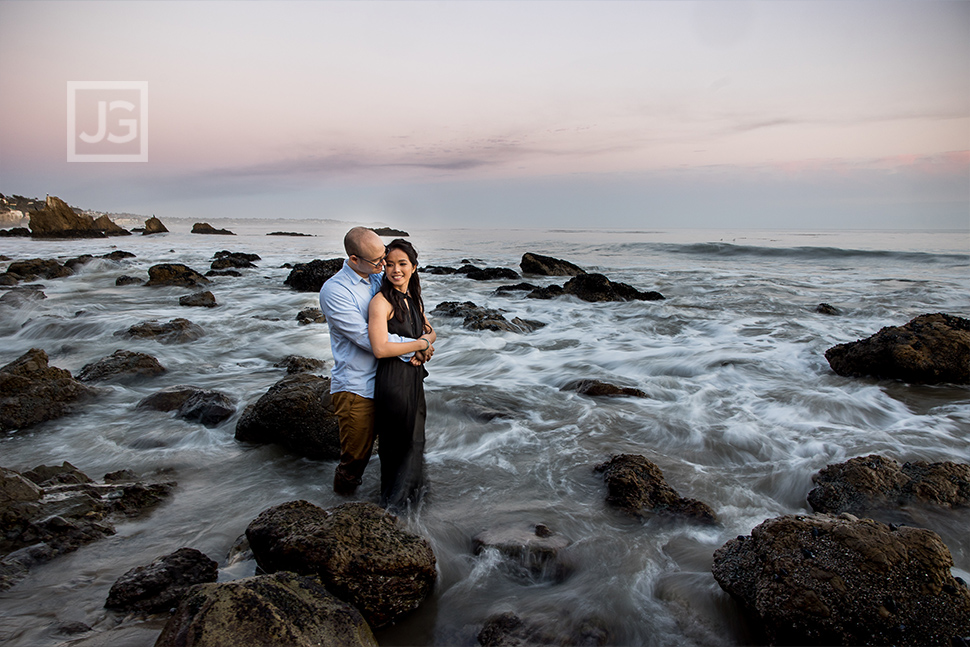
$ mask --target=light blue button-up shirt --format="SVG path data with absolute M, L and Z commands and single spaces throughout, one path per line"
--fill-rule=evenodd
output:
M 383 273 L 375 274 L 365 278 L 356 273 L 345 260 L 341 270 L 323 284 L 320 293 L 320 306 L 328 321 L 334 366 L 331 375 L 331 393 L 342 392 L 352 392 L 367 398 L 373 398 L 375 377 L 378 359 L 374 357 L 369 339 L 367 322 L 369 305 L 372 298 L 380 289 Z M 413 341 L 413 339 L 389 334 L 389 341 L 400 342 Z

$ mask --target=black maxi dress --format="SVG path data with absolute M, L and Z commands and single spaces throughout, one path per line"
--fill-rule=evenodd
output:
M 403 509 L 419 500 L 424 487 L 424 454 L 426 407 L 423 381 L 428 371 L 422 366 L 416 366 L 396 356 L 379 359 L 375 381 L 375 431 L 378 438 L 378 453 L 381 465 L 381 489 L 380 504 L 387 508 Z M 393 316 L 388 322 L 388 332 L 417 339 L 423 332 L 423 318 L 410 297 L 405 296 L 409 311 L 402 322 Z

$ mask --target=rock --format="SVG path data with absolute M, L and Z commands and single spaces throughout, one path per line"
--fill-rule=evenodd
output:
M 300 325 L 305 325 L 315 323 L 326 324 L 327 320 L 325 316 L 319 308 L 309 307 L 300 311 L 297 315 L 296 319 Z
M 326 588 L 339 598 L 355 606 L 371 626 L 378 628 L 389 625 L 416 608 L 432 592 L 436 579 L 436 559 L 429 543 L 424 539 L 399 528 L 394 517 L 375 504 L 362 502 L 346 503 L 326 511 L 306 501 L 292 501 L 263 511 L 247 528 L 246 533 L 259 567 L 266 572 L 289 571 L 304 575 L 318 575 Z
M 837 345 L 827 350 L 825 356 L 834 372 L 840 375 L 850 377 L 872 376 L 877 378 L 896 379 L 919 384 L 953 383 L 958 384 L 970 384 L 970 320 L 941 313 L 920 315 L 903 326 L 883 328 L 867 339 Z
M 25 576 L 33 566 L 49 560 L 116 532 L 108 519 L 113 514 L 137 515 L 153 507 L 171 493 L 175 483 L 153 483 L 97 484 L 69 463 L 65 462 L 60 466 L 39 466 L 22 474 L 0 467 L 0 525 L 3 529 L 0 539 L 0 591 L 9 588 Z
M 235 439 L 244 442 L 279 444 L 300 455 L 315 459 L 340 459 L 340 448 L 338 422 L 334 414 L 330 394 L 330 378 L 301 373 L 286 377 L 279 381 L 254 403 L 249 405 L 238 420 L 235 432 Z
M 219 305 L 211 291 L 202 291 L 180 297 L 179 302 L 180 306 L 193 307 L 216 307 Z
M 0 229 L 0 237 L 30 237 L 31 233 L 29 229 L 24 227 L 13 227 L 8 229 Z
M 117 250 L 112 252 L 104 254 L 101 257 L 109 260 L 118 261 L 130 258 L 136 258 L 136 255 L 133 253 L 121 250 Z
M 326 362 L 322 360 L 293 355 L 288 355 L 278 362 L 274 364 L 274 367 L 282 368 L 286 368 L 288 374 L 303 373 L 308 373 L 324 369 L 326 366 Z
M 92 389 L 72 377 L 69 371 L 49 366 L 47 354 L 42 349 L 32 349 L 16 360 L 0 368 L 0 432 L 26 428 L 39 423 L 61 417 L 71 412 L 74 404 L 84 397 L 93 394 Z
M 110 379 L 125 379 L 155 376 L 165 372 L 165 368 L 160 364 L 156 358 L 147 354 L 118 349 L 111 355 L 84 366 L 79 373 L 77 379 L 84 381 L 96 381 Z
M 561 387 L 560 391 L 576 391 L 583 395 L 594 396 L 630 396 L 646 398 L 647 394 L 639 389 L 628 387 L 621 387 L 593 379 L 580 379 L 572 381 Z
M 639 515 L 643 509 L 657 514 L 680 516 L 703 523 L 713 524 L 717 522 L 716 515 L 708 505 L 694 499 L 683 498 L 666 482 L 659 467 L 642 456 L 627 454 L 613 456 L 609 461 L 595 467 L 595 471 L 604 473 L 604 479 L 608 488 L 607 502 L 629 513 Z
M 575 296 L 588 302 L 626 301 L 635 300 L 644 301 L 661 300 L 665 298 L 658 292 L 642 292 L 626 284 L 612 281 L 602 274 L 581 274 L 570 279 L 563 287 L 564 292 Z
M 949 645 L 952 638 L 970 636 L 970 591 L 951 575 L 952 556 L 937 534 L 928 530 L 910 527 L 891 527 L 869 519 L 859 519 L 849 516 L 795 516 L 768 519 L 753 530 L 749 537 L 739 536 L 714 552 L 713 574 L 719 585 L 739 602 L 762 626 L 771 644 L 868 645 Z
M 951 462 L 930 463 L 923 461 L 900 463 L 895 460 L 876 455 L 852 458 L 844 463 L 828 465 L 812 477 L 816 487 L 808 494 L 808 500 L 814 511 L 835 514 L 846 512 L 861 516 L 871 516 L 874 512 L 885 511 L 898 506 L 919 505 L 932 505 L 946 508 L 970 506 L 970 465 Z
M 237 252 L 230 252 L 225 250 L 216 253 L 215 257 L 210 266 L 212 270 L 224 270 L 228 268 L 253 268 L 257 267 L 252 261 L 261 260 L 260 255 Z
M 276 232 L 270 232 L 265 235 L 272 236 L 282 236 L 305 237 L 312 237 L 312 235 L 303 233 L 295 232 L 287 232 L 280 231 Z
M 234 399 L 227 395 L 218 391 L 200 390 L 191 394 L 179 407 L 176 416 L 191 422 L 198 422 L 208 427 L 216 426 L 234 414 L 236 410 Z
M 195 223 L 190 233 L 195 234 L 225 235 L 235 235 L 234 233 L 226 229 L 217 229 L 206 223 Z
M 25 281 L 34 280 L 38 278 L 49 279 L 54 279 L 69 276 L 74 273 L 71 269 L 64 266 L 55 260 L 35 259 L 20 261 L 15 261 L 10 264 L 5 272 L 9 275 L 12 275 L 20 281 Z
M 423 266 L 418 268 L 420 272 L 436 275 L 449 275 L 459 273 L 459 271 L 455 268 L 440 266 Z
M 288 647 L 377 647 L 378 643 L 360 613 L 328 592 L 317 577 L 306 577 L 287 572 L 271 574 L 216 584 L 203 584 L 191 590 L 182 600 L 155 643 L 155 647 L 208 647 L 284 645 Z
M 115 336 L 120 336 L 153 339 L 161 343 L 167 344 L 186 343 L 200 338 L 205 335 L 204 329 L 200 326 L 182 318 L 177 318 L 165 323 L 160 323 L 156 321 L 150 321 L 142 322 L 122 331 L 115 332 Z
M 514 280 L 520 278 L 519 274 L 513 270 L 508 268 L 486 268 L 467 272 L 466 276 L 470 279 L 482 281 L 487 280 L 498 280 L 509 279 Z
M 498 295 L 510 292 L 514 292 L 518 291 L 529 292 L 539 289 L 538 286 L 528 283 L 523 282 L 517 284 L 500 286 L 492 293 Z
M 142 278 L 138 277 L 134 277 L 126 275 L 122 275 L 116 279 L 115 286 L 121 286 L 142 284 L 146 281 Z
M 0 286 L 13 286 L 18 283 L 18 279 L 13 275 L 5 273 L 0 274 Z
M 103 232 L 109 236 L 124 236 L 131 235 L 131 232 L 114 223 L 107 215 L 102 215 L 94 220 L 94 224 L 95 228 Z
M 820 303 L 815 309 L 816 313 L 828 315 L 833 316 L 837 316 L 842 314 L 839 309 L 827 303 Z
M 294 289 L 301 292 L 319 292 L 324 282 L 342 269 L 344 261 L 341 257 L 327 260 L 314 260 L 309 263 L 296 264 L 291 271 L 284 283 Z
M 547 276 L 576 276 L 587 272 L 583 269 L 569 262 L 551 257 L 532 253 L 525 253 L 521 259 L 520 266 L 523 274 L 529 274 Z
M 225 270 L 210 270 L 206 272 L 205 277 L 222 276 L 241 277 L 242 273 L 237 270 L 231 269 Z
M 528 647 L 538 645 L 577 646 L 592 647 L 613 644 L 613 637 L 604 620 L 593 616 L 588 616 L 576 619 L 563 612 L 546 616 L 534 616 L 524 620 L 511 611 L 489 617 L 477 637 L 479 643 L 484 647 Z
M 144 230 L 141 235 L 149 235 L 168 232 L 167 228 L 163 224 L 157 217 L 153 216 L 146 220 Z
M 211 282 L 199 273 L 183 264 L 157 264 L 148 269 L 150 280 L 144 285 L 149 286 L 183 286 L 192 287 L 209 285 Z
M 545 286 L 534 289 L 534 290 L 526 295 L 527 298 L 544 299 L 551 299 L 565 294 L 565 289 L 561 286 L 553 284 L 554 285 Z
M 94 256 L 89 254 L 86 254 L 70 259 L 64 262 L 64 266 L 71 270 L 72 273 L 76 273 L 78 267 L 82 266 L 94 259 Z
M 486 330 L 522 333 L 532 332 L 546 325 L 542 322 L 531 320 L 524 320 L 517 317 L 509 321 L 497 310 L 480 307 L 469 301 L 461 302 L 443 302 L 438 304 L 432 313 L 439 316 L 456 317 L 464 317 L 463 327 L 473 330 Z
M 34 237 L 55 238 L 87 238 L 104 237 L 104 233 L 95 224 L 93 218 L 85 214 L 78 213 L 59 198 L 52 196 L 47 196 L 45 208 L 30 212 L 29 228 Z
M 199 584 L 216 581 L 218 576 L 218 564 L 196 549 L 182 548 L 172 553 L 158 558 L 148 565 L 136 567 L 128 571 L 112 584 L 104 607 L 130 613 L 146 614 L 167 612 L 176 606 L 189 587 Z
M 381 227 L 377 228 L 372 228 L 372 230 L 380 236 L 387 237 L 407 237 L 410 235 L 405 231 L 395 229 L 388 227 Z
M 204 390 L 197 387 L 184 385 L 175 385 L 161 390 L 150 396 L 143 399 L 138 403 L 136 408 L 147 408 L 160 411 L 171 411 L 179 409 L 193 394 L 204 391 Z
M 514 565 L 513 574 L 532 580 L 540 580 L 563 581 L 573 569 L 563 553 L 572 542 L 562 536 L 554 533 L 541 523 L 527 529 L 516 526 L 490 529 L 476 535 L 473 539 L 473 547 L 476 555 L 488 548 L 493 548 L 511 560 Z
M 40 286 L 32 285 L 27 286 L 17 287 L 5 292 L 0 298 L 0 304 L 15 308 L 21 308 L 27 305 L 47 298 Z
M 104 483 L 112 483 L 133 482 L 137 481 L 138 477 L 131 469 L 124 469 L 122 470 L 118 470 L 104 475 Z

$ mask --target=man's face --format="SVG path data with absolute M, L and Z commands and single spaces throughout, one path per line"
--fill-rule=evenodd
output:
M 359 253 L 351 256 L 349 260 L 354 269 L 360 274 L 365 275 L 369 275 L 379 273 L 384 270 L 385 262 L 385 247 L 377 234 L 366 237 L 361 243 Z

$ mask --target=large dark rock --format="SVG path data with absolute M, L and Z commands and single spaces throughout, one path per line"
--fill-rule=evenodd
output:
M 62 278 L 74 274 L 71 269 L 52 259 L 37 259 L 15 261 L 10 264 L 6 270 L 6 274 L 13 276 L 20 281 L 25 281 L 34 280 L 39 278 L 48 279 Z
M 177 318 L 165 323 L 150 321 L 142 322 L 121 331 L 116 331 L 113 335 L 135 338 L 153 339 L 164 344 L 174 344 L 191 342 L 200 338 L 206 334 L 201 326 L 183 318 Z
M 236 411 L 235 400 L 228 395 L 217 391 L 205 390 L 198 390 L 190 395 L 179 407 L 176 416 L 191 422 L 198 422 L 208 427 L 216 426 L 233 415 Z
M 609 461 L 595 467 L 595 471 L 602 472 L 608 488 L 607 502 L 629 513 L 638 515 L 645 511 L 666 515 L 674 515 L 705 523 L 717 523 L 716 515 L 708 505 L 695 499 L 681 497 L 665 480 L 659 467 L 642 456 L 627 454 L 613 456 Z
M 183 264 L 157 264 L 148 269 L 150 280 L 144 285 L 149 286 L 183 286 L 192 287 L 208 285 L 212 282 L 196 271 Z
M 429 542 L 398 527 L 396 518 L 375 504 L 361 502 L 347 503 L 326 511 L 306 501 L 292 501 L 263 511 L 247 528 L 246 533 L 258 565 L 266 572 L 289 571 L 305 575 L 318 575 L 328 591 L 359 609 L 370 625 L 379 628 L 390 624 L 417 607 L 432 592 L 436 579 L 436 560 Z
M 587 273 L 586 271 L 572 263 L 551 257 L 533 253 L 525 253 L 521 259 L 520 266 L 523 274 L 528 274 L 548 276 L 574 276 Z
M 507 268 L 483 268 L 466 272 L 465 274 L 469 279 L 481 281 L 490 280 L 503 280 L 508 279 L 512 280 L 519 279 L 520 275 L 514 270 Z
M 463 326 L 471 330 L 486 330 L 522 333 L 532 332 L 546 325 L 544 322 L 523 319 L 516 317 L 510 321 L 498 310 L 481 307 L 469 301 L 464 302 L 443 302 L 438 304 L 433 311 L 433 315 L 463 318 Z
M 19 358 L 0 368 L 0 432 L 24 428 L 68 414 L 82 397 L 93 394 L 93 390 L 71 376 L 70 371 L 49 366 L 47 354 L 42 349 L 32 349 Z
M 175 483 L 117 482 L 98 484 L 66 461 L 60 466 L 38 466 L 22 474 L 0 467 L 0 549 L 0 590 L 5 590 L 24 577 L 31 567 L 116 532 L 110 520 L 112 515 L 136 516 L 156 506 L 171 493 Z
M 224 270 L 230 268 L 253 268 L 257 267 L 253 262 L 261 259 L 260 255 L 238 252 L 231 252 L 226 250 L 215 253 L 215 257 L 210 266 L 212 270 Z
M 218 647 L 269 646 L 274 645 L 290 647 L 377 647 L 378 643 L 358 610 L 329 593 L 317 577 L 307 577 L 288 572 L 270 574 L 215 584 L 203 584 L 191 590 L 182 600 L 155 643 L 155 647 Z
M 581 274 L 570 279 L 563 287 L 564 292 L 575 296 L 587 302 L 628 301 L 634 300 L 643 301 L 663 300 L 664 298 L 658 291 L 642 292 L 635 288 L 626 284 L 612 281 L 602 274 Z
M 340 455 L 339 430 L 330 395 L 330 378 L 302 373 L 284 377 L 254 403 L 249 405 L 238 420 L 235 432 L 235 439 L 245 442 L 279 444 L 300 455 L 315 459 L 338 459 Z
M 34 237 L 57 238 L 86 238 L 105 237 L 104 232 L 99 229 L 91 216 L 76 211 L 57 197 L 47 196 L 45 208 L 28 213 L 30 218 L 29 227 Z
M 144 230 L 141 235 L 149 235 L 168 232 L 167 228 L 164 225 L 157 217 L 153 216 L 146 220 Z
M 825 356 L 833 370 L 839 375 L 852 377 L 867 376 L 901 380 L 912 383 L 928 384 L 943 383 L 970 384 L 970 320 L 941 313 L 920 315 L 903 326 L 885 327 L 867 339 L 837 345 L 827 350 Z
M 814 511 L 835 514 L 846 512 L 861 516 L 902 506 L 917 505 L 930 505 L 948 508 L 970 505 L 970 465 L 951 462 L 930 463 L 923 461 L 900 463 L 895 460 L 876 455 L 852 458 L 847 462 L 827 466 L 812 477 L 816 487 L 808 494 L 808 500 Z
M 102 215 L 95 219 L 94 220 L 94 227 L 109 236 L 124 236 L 131 235 L 131 232 L 121 227 L 115 223 L 106 215 Z
M 195 234 L 224 235 L 235 235 L 234 233 L 226 229 L 217 229 L 206 223 L 195 223 L 190 233 Z
M 889 526 L 869 519 L 860 520 L 850 515 L 818 516 L 788 516 L 768 520 L 752 530 L 750 537 L 741 536 L 728 542 L 714 553 L 713 575 L 720 586 L 738 600 L 755 619 L 773 645 L 957 645 L 970 636 L 970 590 L 951 575 L 952 557 L 937 534 L 922 528 Z
M 123 575 L 112 585 L 104 607 L 131 613 L 145 614 L 166 612 L 175 607 L 190 586 L 216 581 L 218 576 L 218 564 L 196 549 L 182 548 L 173 553 L 157 558 L 149 565 L 132 568 Z
M 151 355 L 119 349 L 111 355 L 85 365 L 78 374 L 78 379 L 82 381 L 97 381 L 110 379 L 121 380 L 134 378 L 155 376 L 165 372 L 165 368 Z
M 538 645 L 544 645 L 594 647 L 613 644 L 613 636 L 604 619 L 593 616 L 574 618 L 565 613 L 540 616 L 531 616 L 523 619 L 511 611 L 488 617 L 477 637 L 478 641 L 483 647 L 530 647 Z
M 572 566 L 565 553 L 571 542 L 563 536 L 553 532 L 544 524 L 538 524 L 527 529 L 519 526 L 513 526 L 492 528 L 480 533 L 473 538 L 473 546 L 475 554 L 479 554 L 486 549 L 491 548 L 502 554 L 510 563 L 510 572 L 515 576 L 531 580 L 542 580 L 561 581 L 571 572 Z
M 191 396 L 205 390 L 198 387 L 186 385 L 177 385 L 165 388 L 143 399 L 137 404 L 137 408 L 146 408 L 161 411 L 173 411 L 179 409 Z
M 344 261 L 341 257 L 332 259 L 324 260 L 317 259 L 307 263 L 296 264 L 291 271 L 284 283 L 294 289 L 301 292 L 319 292 L 323 284 L 331 277 L 342 269 Z
M 581 394 L 591 396 L 605 396 L 609 397 L 628 396 L 645 398 L 647 395 L 644 391 L 631 387 L 621 387 L 608 383 L 593 379 L 580 379 L 578 380 L 573 380 L 561 387 L 561 391 L 576 391 Z

